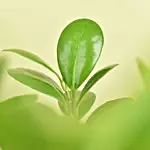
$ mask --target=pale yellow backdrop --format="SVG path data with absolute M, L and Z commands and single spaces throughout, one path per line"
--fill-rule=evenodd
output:
M 105 45 L 100 59 L 94 71 L 104 66 L 119 62 L 120 66 L 103 78 L 92 90 L 97 93 L 97 103 L 94 105 L 97 106 L 105 101 L 119 97 L 126 96 L 132 96 L 135 92 L 140 91 L 142 83 L 139 77 L 135 62 L 137 56 L 140 56 L 150 63 L 149 61 L 150 55 L 150 15 L 150 0 L 52 0 L 0 0 L 0 49 L 9 48 L 19 48 L 31 51 L 37 54 L 50 63 L 52 67 L 58 70 L 56 58 L 56 47 L 58 38 L 61 31 L 69 22 L 75 19 L 85 17 L 95 20 L 102 27 L 105 37 Z M 4 97 L 10 97 L 19 94 L 36 92 L 20 84 L 12 79 L 8 75 L 3 96 Z M 47 71 L 31 62 L 22 58 L 9 55 L 11 59 L 11 67 L 28 67 L 40 70 L 46 73 L 49 73 Z M 51 98 L 41 95 L 44 101 L 54 102 Z

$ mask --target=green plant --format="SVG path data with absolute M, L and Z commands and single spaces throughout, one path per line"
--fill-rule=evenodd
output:
M 60 82 L 61 87 L 54 81 L 48 76 L 40 72 L 34 70 L 23 68 L 17 68 L 8 70 L 9 75 L 20 82 L 38 91 L 53 97 L 57 99 L 60 108 L 63 113 L 70 116 L 75 117 L 79 119 L 83 117 L 91 108 L 94 102 L 96 97 L 94 93 L 89 91 L 96 82 L 100 79 L 108 72 L 118 65 L 117 64 L 111 65 L 104 68 L 98 71 L 89 79 L 85 85 L 82 90 L 79 90 L 80 87 L 88 77 L 95 66 L 100 56 L 103 46 L 104 42 L 104 38 L 102 30 L 99 25 L 95 22 L 89 19 L 79 19 L 70 23 L 62 32 L 59 39 L 57 47 L 57 58 L 58 64 L 62 77 L 53 69 L 46 62 L 36 55 L 30 52 L 24 50 L 18 49 L 6 49 L 2 51 L 7 52 L 12 52 L 18 54 L 31 60 L 39 64 L 48 69 L 48 70 L 56 75 Z
M 80 91 L 80 87 L 87 78 L 94 67 L 100 55 L 103 44 L 103 36 L 102 31 L 96 23 L 87 19 L 79 19 L 68 25 L 61 34 L 58 44 L 58 62 L 62 77 L 61 77 L 46 63 L 36 55 L 26 51 L 17 49 L 8 49 L 3 51 L 16 53 L 29 59 L 45 67 L 56 75 L 60 82 L 60 86 L 48 76 L 40 72 L 34 70 L 23 68 L 9 69 L 8 72 L 11 76 L 20 82 L 38 91 L 53 97 L 57 99 L 61 110 L 65 115 L 74 117 L 59 116 L 48 107 L 37 102 L 37 95 L 24 95 L 11 98 L 0 103 L 0 144 L 4 150 L 35 150 L 47 150 L 51 149 L 56 150 L 131 150 L 149 150 L 150 146 L 149 142 L 150 136 L 150 96 L 149 92 L 150 82 L 150 67 L 145 64 L 141 59 L 137 59 L 138 67 L 143 79 L 146 90 L 133 99 L 128 97 L 124 98 L 121 98 L 107 102 L 97 108 L 87 120 L 86 124 L 82 124 L 76 120 L 76 118 L 81 119 L 90 109 L 95 101 L 96 97 L 94 93 L 89 91 L 94 84 L 100 79 L 110 70 L 117 65 L 114 65 L 106 67 L 94 74 Z M 90 61 L 92 55 L 93 49 L 89 49 L 95 44 L 90 43 L 94 33 L 98 33 L 101 38 L 96 42 L 100 43 L 95 47 L 99 47 L 93 57 L 92 61 Z M 0 60 L 0 70 L 3 70 L 5 62 Z M 3 71 L 0 71 L 0 79 L 2 78 Z M 91 55 L 84 55 L 86 50 Z M 77 49 L 78 53 L 73 51 Z

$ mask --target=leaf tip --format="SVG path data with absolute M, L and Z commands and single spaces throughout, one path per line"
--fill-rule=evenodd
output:
M 120 65 L 119 64 L 116 64 L 112 65 L 112 67 L 116 67 Z
M 112 64 L 114 65 L 110 65 L 109 68 L 112 69 L 120 65 L 118 64 Z M 106 68 L 107 68 L 107 67 L 106 66 Z
M 7 70 L 7 73 L 11 76 L 13 76 L 14 73 L 16 73 L 17 69 L 13 68 L 11 68 Z

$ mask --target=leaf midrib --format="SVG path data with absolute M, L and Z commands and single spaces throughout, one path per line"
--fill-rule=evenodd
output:
M 85 25 L 81 34 L 81 36 L 77 43 L 78 47 L 77 45 L 77 54 L 75 60 L 73 71 L 73 78 L 72 83 L 73 89 L 75 89 L 75 85 L 76 73 L 77 62 L 78 58 L 79 50 L 80 45 L 79 47 L 79 42 L 80 42 L 84 34 L 84 32 L 87 27 L 87 24 L 89 23 L 85 23 Z

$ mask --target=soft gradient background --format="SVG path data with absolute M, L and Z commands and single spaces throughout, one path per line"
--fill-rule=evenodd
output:
M 109 100 L 124 96 L 131 96 L 142 89 L 142 84 L 136 65 L 136 57 L 139 56 L 145 59 L 148 63 L 150 46 L 149 42 L 150 36 L 150 0 L 73 0 L 9 0 L 1 0 L 0 9 L 0 49 L 9 48 L 19 48 L 27 50 L 39 55 L 48 62 L 54 68 L 58 71 L 56 56 L 56 46 L 59 35 L 64 27 L 69 23 L 75 19 L 85 17 L 95 20 L 102 28 L 105 36 L 105 43 L 101 57 L 96 67 L 93 72 L 102 67 L 108 65 L 115 63 L 119 63 L 121 65 L 105 76 L 92 90 L 96 92 L 97 96 L 97 101 L 95 105 L 96 106 L 108 100 Z M 8 75 L 3 96 L 3 98 L 25 93 L 36 93 L 36 92 L 12 79 Z M 11 67 L 28 67 L 40 70 L 50 75 L 55 78 L 51 73 L 35 64 L 21 57 L 17 57 L 9 54 L 11 61 Z M 55 102 L 46 96 L 41 95 L 43 102 Z

